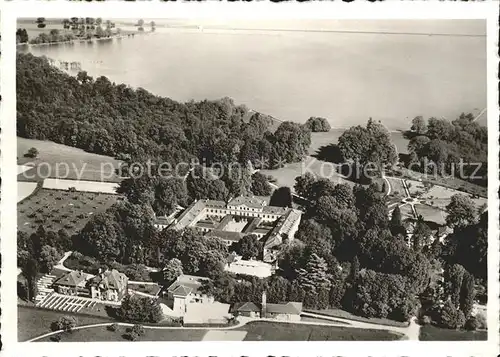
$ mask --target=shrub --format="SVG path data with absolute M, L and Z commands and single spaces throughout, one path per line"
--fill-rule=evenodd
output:
M 427 325 L 432 323 L 432 320 L 430 316 L 425 315 L 420 318 L 419 323 L 421 325 Z
M 487 329 L 487 323 L 486 316 L 485 316 L 482 314 L 477 314 L 475 317 L 476 320 L 478 324 L 478 329 Z
M 107 329 L 110 331 L 114 332 L 118 330 L 119 330 L 119 325 L 116 323 L 112 323 L 114 324 L 108 325 Z
M 37 157 L 39 153 L 37 149 L 35 147 L 31 147 L 33 148 L 30 148 L 24 156 L 30 158 L 35 158 Z
M 51 329 L 54 331 L 63 330 L 66 332 L 72 332 L 73 328 L 76 327 L 77 321 L 75 317 L 69 316 L 64 316 L 55 321 L 51 324 Z
M 131 329 L 131 333 L 133 333 L 137 335 L 138 336 L 143 336 L 145 333 L 144 327 L 143 326 L 139 324 L 135 324 Z
M 51 341 L 56 342 L 60 342 L 61 340 L 61 335 L 59 334 L 57 334 L 53 336 L 50 339 Z
M 479 327 L 479 323 L 475 317 L 470 317 L 466 322 L 464 326 L 465 329 L 469 331 L 474 331 L 478 329 Z

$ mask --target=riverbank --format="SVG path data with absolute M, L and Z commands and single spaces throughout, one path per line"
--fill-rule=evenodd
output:
M 38 47 L 50 45 L 60 45 L 80 43 L 90 43 L 102 41 L 106 41 L 119 40 L 127 38 L 135 38 L 135 35 L 142 36 L 152 34 L 152 32 L 134 32 L 136 33 L 131 33 L 116 35 L 108 37 L 97 38 L 95 37 L 89 39 L 85 38 L 78 38 L 71 40 L 67 41 L 53 42 L 39 43 L 35 44 L 29 43 L 21 43 L 15 45 L 18 47 Z

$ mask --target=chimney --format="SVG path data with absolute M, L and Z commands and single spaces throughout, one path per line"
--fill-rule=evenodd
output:
M 267 314 L 266 312 L 267 308 L 267 297 L 265 289 L 262 294 L 261 311 L 261 318 L 265 318 Z

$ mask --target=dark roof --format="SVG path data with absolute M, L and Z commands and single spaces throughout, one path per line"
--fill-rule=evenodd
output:
M 277 304 L 270 303 L 266 304 L 266 312 L 274 314 L 285 314 L 300 315 L 302 311 L 302 302 L 288 302 L 286 303 L 275 303 Z M 258 303 L 258 304 L 251 302 L 246 302 L 244 303 L 235 303 L 232 308 L 232 312 L 260 312 L 262 304 Z
M 85 282 L 85 274 L 79 271 L 71 271 L 58 279 L 52 284 L 56 285 L 75 286 L 83 286 Z
M 95 285 L 103 284 L 105 288 L 110 289 L 122 290 L 126 287 L 128 283 L 128 279 L 126 275 L 117 271 L 118 270 L 112 269 L 114 270 L 104 272 L 102 275 L 98 275 L 91 279 L 90 284 Z
M 285 304 L 267 304 L 266 307 L 266 312 L 278 314 L 290 314 L 299 315 L 302 311 L 302 303 L 300 302 L 289 302 Z
M 209 281 L 210 279 L 202 277 L 187 275 L 182 275 L 177 278 L 177 280 L 170 285 L 167 289 L 167 291 L 179 296 L 186 296 L 192 293 L 197 294 L 204 281 Z
M 243 303 L 235 309 L 235 311 L 242 312 L 260 312 L 261 310 L 261 308 L 254 303 L 252 302 L 245 302 L 247 303 Z

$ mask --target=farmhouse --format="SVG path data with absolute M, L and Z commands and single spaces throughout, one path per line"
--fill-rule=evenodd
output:
M 89 280 L 88 286 L 90 290 L 90 294 L 91 298 L 94 298 L 108 301 L 112 301 L 116 302 L 121 301 L 123 297 L 127 294 L 128 279 L 126 275 L 117 271 L 114 269 L 110 271 L 109 270 L 94 277 Z
M 183 316 L 187 313 L 189 304 L 211 304 L 214 302 L 214 298 L 205 294 L 200 291 L 202 284 L 210 280 L 208 278 L 190 275 L 180 275 L 167 289 L 167 295 L 168 305 L 176 316 Z
M 300 315 L 302 311 L 302 302 L 292 302 L 272 304 L 266 302 L 266 292 L 264 291 L 262 295 L 262 302 L 258 304 L 251 302 L 241 303 L 233 305 L 232 313 L 236 316 L 244 316 L 254 318 L 263 318 L 280 320 L 285 321 L 300 321 Z
M 208 235 L 219 238 L 229 245 L 240 240 L 243 236 L 253 234 L 265 241 L 264 248 L 264 261 L 274 261 L 276 257 L 276 248 L 285 240 L 293 240 L 295 234 L 300 223 L 302 212 L 292 208 L 269 206 L 267 198 L 254 196 L 239 196 L 227 202 L 212 200 L 198 200 L 194 202 L 172 221 L 168 227 L 179 230 L 189 227 L 195 228 Z M 162 219 L 157 221 L 156 226 L 163 228 L 167 225 L 167 221 Z

